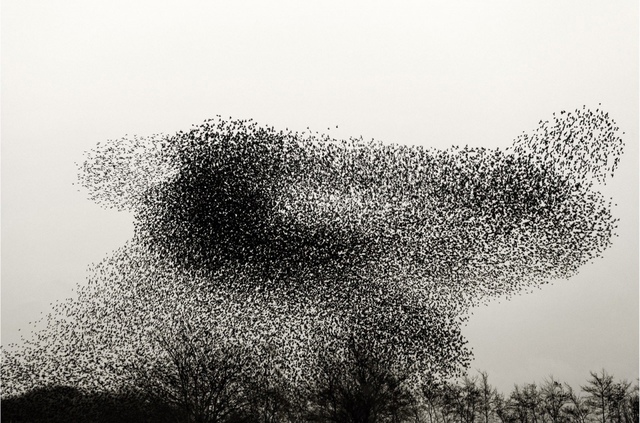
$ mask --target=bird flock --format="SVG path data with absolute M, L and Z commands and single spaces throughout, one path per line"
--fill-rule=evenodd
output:
M 76 297 L 59 303 L 31 338 L 3 350 L 3 395 L 13 395 L 40 386 L 57 384 L 99 389 L 117 389 L 131 382 L 132 375 L 166 357 L 163 347 L 175 333 L 208 340 L 219 350 L 242 347 L 262 369 L 271 368 L 293 381 L 312 377 L 319 353 L 329 351 L 338 354 L 354 339 L 374 355 L 393 357 L 398 368 L 415 373 L 450 378 L 468 367 L 472 355 L 461 332 L 472 308 L 496 298 L 506 298 L 554 280 L 571 277 L 585 264 L 602 255 L 614 236 L 616 224 L 611 202 L 596 189 L 616 170 L 624 147 L 615 122 L 603 111 L 584 108 L 556 114 L 530 133 L 522 133 L 508 149 L 454 147 L 442 150 L 353 139 L 337 140 L 325 135 L 278 130 L 247 120 L 215 118 L 172 136 L 127 137 L 97 145 L 80 167 L 79 179 L 92 200 L 104 206 L 132 212 L 135 221 L 132 239 L 90 270 L 87 284 L 79 285 Z

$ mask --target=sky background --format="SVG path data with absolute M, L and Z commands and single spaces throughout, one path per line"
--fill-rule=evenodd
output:
M 505 392 L 517 384 L 539 381 L 551 375 L 576 387 L 588 380 L 589 372 L 605 369 L 617 378 L 635 381 L 638 376 L 638 95 L 638 1 L 412 1 L 398 2 L 360 1 L 138 1 L 3 0 L 1 13 L 2 259 L 2 345 L 20 341 L 30 322 L 51 311 L 50 303 L 72 296 L 75 285 L 85 283 L 89 264 L 100 261 L 133 235 L 132 215 L 99 208 L 76 185 L 76 164 L 96 143 L 129 135 L 172 134 L 218 114 L 301 131 L 307 128 L 341 138 L 361 136 L 389 142 L 446 148 L 452 145 L 506 148 L 519 133 L 532 130 L 557 111 L 586 107 L 606 109 L 625 133 L 626 150 L 619 171 L 603 191 L 618 204 L 613 213 L 620 219 L 619 235 L 604 256 L 569 280 L 558 281 L 532 293 L 477 308 L 464 332 L 476 356 L 470 369 L 488 370 L 490 382 Z

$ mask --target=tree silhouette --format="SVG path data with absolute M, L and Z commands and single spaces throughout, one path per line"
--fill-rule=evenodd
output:
M 582 390 L 589 394 L 587 400 L 591 407 L 598 411 L 597 415 L 600 422 L 605 423 L 609 414 L 614 383 L 613 376 L 608 374 L 603 370 L 601 375 L 596 372 L 590 372 L 592 378 L 588 381 L 588 385 L 583 386 Z
M 189 326 L 183 326 L 173 333 L 159 333 L 155 341 L 164 356 L 153 362 L 141 362 L 142 366 L 135 369 L 139 377 L 134 386 L 140 390 L 142 396 L 151 396 L 155 402 L 163 403 L 179 411 L 179 416 L 183 416 L 191 423 L 219 423 L 237 420 L 243 415 L 248 397 L 246 390 L 247 385 L 248 355 L 242 350 L 219 345 L 215 337 L 195 333 Z
M 553 423 L 563 422 L 565 415 L 564 410 L 569 400 L 569 393 L 563 385 L 558 382 L 551 377 L 544 382 L 540 389 L 543 412 L 549 419 Z
M 496 397 L 497 393 L 496 389 L 489 384 L 488 379 L 488 375 L 486 371 L 480 371 L 479 374 L 480 378 L 478 384 L 478 389 L 480 392 L 480 410 L 484 423 L 489 423 L 495 412 L 496 406 Z
M 566 410 L 567 415 L 569 416 L 571 420 L 580 423 L 585 423 L 587 422 L 592 411 L 589 407 L 587 400 L 574 391 L 569 385 L 567 388 L 569 397 L 570 405 Z
M 380 357 L 373 354 L 355 341 L 350 339 L 347 349 L 337 356 L 323 356 L 320 361 L 319 375 L 308 390 L 311 401 L 309 420 L 318 422 L 349 423 L 402 422 L 410 414 L 414 399 L 407 385 L 408 375 L 394 371 L 393 357 Z

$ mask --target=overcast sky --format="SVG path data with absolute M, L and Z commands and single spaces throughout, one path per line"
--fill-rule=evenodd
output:
M 488 370 L 490 381 L 505 392 L 515 384 L 542 380 L 550 375 L 577 386 L 585 382 L 590 371 L 604 368 L 618 378 L 636 379 L 638 371 L 638 2 L 634 0 L 606 1 L 451 1 L 380 2 L 372 1 L 138 1 L 4 0 L 2 4 L 2 344 L 19 341 L 28 324 L 50 310 L 49 303 L 72 296 L 74 285 L 85 282 L 88 264 L 102 259 L 132 236 L 132 216 L 99 208 L 76 189 L 76 163 L 97 143 L 130 135 L 171 134 L 218 114 L 301 131 L 306 127 L 338 137 L 361 136 L 390 142 L 446 148 L 452 145 L 507 147 L 520 132 L 532 130 L 557 111 L 586 107 L 606 109 L 625 133 L 626 151 L 619 171 L 604 191 L 619 205 L 613 212 L 620 219 L 619 236 L 601 258 L 570 280 L 561 280 L 536 292 L 477 308 L 464 331 L 476 356 L 471 368 Z

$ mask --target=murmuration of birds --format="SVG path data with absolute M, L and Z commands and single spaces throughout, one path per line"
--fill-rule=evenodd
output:
M 161 342 L 176 333 L 209 340 L 218 349 L 242 348 L 259 367 L 273 369 L 293 381 L 312 377 L 319 350 L 341 353 L 348 342 L 356 341 L 373 354 L 394 357 L 394 365 L 414 373 L 447 378 L 467 369 L 472 355 L 461 332 L 471 308 L 574 275 L 584 265 L 600 256 L 610 245 L 616 226 L 611 201 L 597 190 L 616 171 L 624 146 L 617 124 L 604 111 L 585 108 L 558 113 L 531 132 L 521 134 L 508 149 L 468 148 L 431 149 L 356 139 L 340 140 L 324 135 L 279 130 L 247 120 L 213 119 L 171 136 L 127 137 L 97 145 L 80 166 L 79 179 L 93 201 L 103 206 L 131 212 L 135 220 L 133 238 L 89 271 L 88 283 L 79 286 L 77 298 L 58 303 L 41 328 L 19 346 L 3 349 L 3 396 L 50 384 L 113 389 L 128 382 L 129 369 L 151 366 L 166 355 Z

